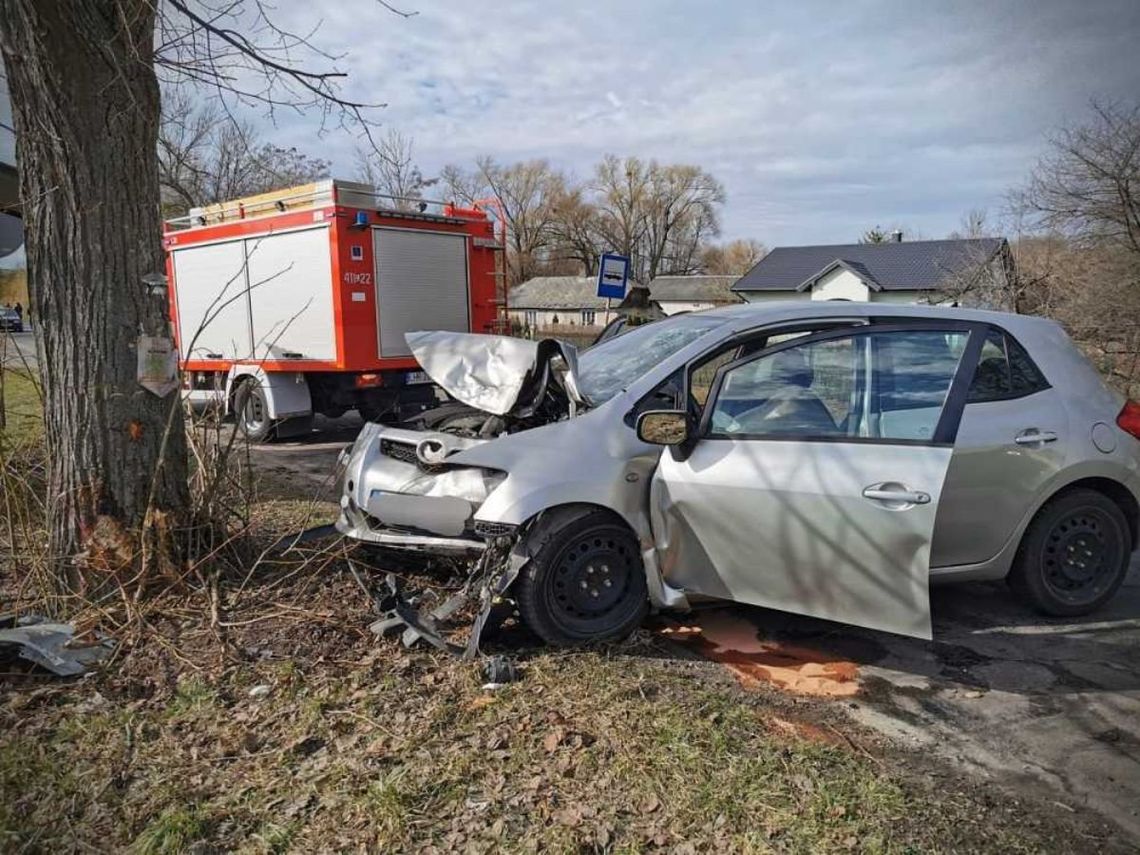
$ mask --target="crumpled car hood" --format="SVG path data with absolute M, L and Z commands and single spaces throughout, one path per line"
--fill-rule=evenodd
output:
M 413 355 L 425 372 L 454 398 L 474 408 L 496 415 L 528 416 L 541 401 L 548 384 L 554 379 L 576 406 L 585 403 L 577 382 L 577 349 L 571 345 L 554 339 L 531 340 L 495 335 L 433 331 L 406 333 L 405 338 Z

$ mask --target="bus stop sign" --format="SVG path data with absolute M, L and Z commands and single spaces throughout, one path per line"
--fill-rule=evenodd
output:
M 627 257 L 614 254 L 603 254 L 600 261 L 597 291 L 597 297 L 610 298 L 621 300 L 625 298 L 630 263 Z

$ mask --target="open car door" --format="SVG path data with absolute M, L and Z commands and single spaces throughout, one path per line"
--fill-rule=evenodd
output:
M 670 584 L 691 592 L 923 638 L 932 637 L 928 585 L 930 548 L 939 499 L 967 389 L 983 335 L 978 326 L 951 322 L 928 324 L 890 324 L 826 332 L 788 341 L 719 368 L 693 441 L 663 454 L 651 488 L 651 515 L 663 573 Z

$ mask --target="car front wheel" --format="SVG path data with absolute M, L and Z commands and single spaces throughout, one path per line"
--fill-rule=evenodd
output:
M 637 539 L 629 529 L 610 513 L 598 510 L 572 514 L 555 512 L 532 531 L 532 558 L 521 574 L 515 592 L 521 616 L 530 629 L 550 645 L 565 646 L 622 638 L 639 626 L 647 608 L 646 580 Z
M 1023 538 L 1009 581 L 1014 590 L 1026 598 L 1038 611 L 1055 616 L 1076 616 L 1092 612 L 1109 600 L 1123 581 L 1127 573 L 1132 549 L 1130 530 L 1124 515 L 1115 502 L 1099 492 L 1081 489 L 1064 494 L 1047 503 L 1032 521 Z

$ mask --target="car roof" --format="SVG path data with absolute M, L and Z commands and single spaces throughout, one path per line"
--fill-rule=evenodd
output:
M 735 328 L 741 329 L 773 322 L 829 318 L 891 317 L 925 319 L 950 319 L 993 324 L 1003 327 L 1016 335 L 1018 330 L 1041 330 L 1058 327 L 1053 321 L 1034 316 L 948 306 L 837 301 L 788 300 L 738 304 L 705 310 L 698 315 L 723 318 Z

